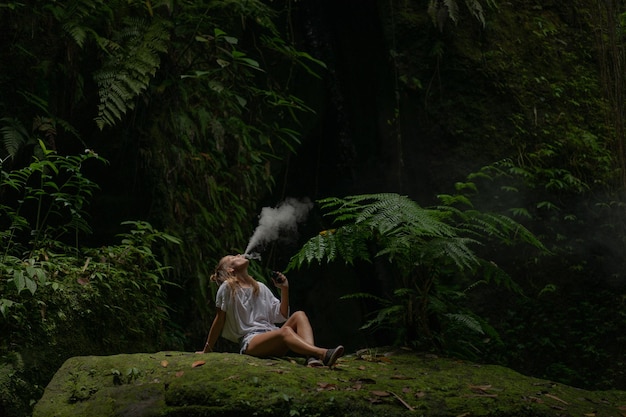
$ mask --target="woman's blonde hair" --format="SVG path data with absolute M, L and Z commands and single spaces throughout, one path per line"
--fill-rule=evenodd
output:
M 234 292 L 241 287 L 241 283 L 236 275 L 228 271 L 226 263 L 228 256 L 224 256 L 218 263 L 213 274 L 211 275 L 210 280 L 217 283 L 218 285 L 222 285 L 225 281 L 227 283 L 233 292 Z M 252 285 L 254 294 L 257 295 L 259 291 L 259 286 L 257 281 L 253 279 L 250 279 L 250 284 Z

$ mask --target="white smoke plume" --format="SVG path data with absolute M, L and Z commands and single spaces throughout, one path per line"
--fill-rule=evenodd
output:
M 260 259 L 260 255 L 252 251 L 258 247 L 276 240 L 280 237 L 286 235 L 293 235 L 297 233 L 297 225 L 307 219 L 309 211 L 313 208 L 313 203 L 308 199 L 299 200 L 295 198 L 289 197 L 275 207 L 263 207 L 259 218 L 259 223 L 248 243 L 244 255 L 250 258 Z

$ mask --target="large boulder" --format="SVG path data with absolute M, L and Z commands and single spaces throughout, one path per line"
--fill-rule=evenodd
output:
M 231 416 L 251 415 L 264 416 L 361 416 L 365 415 L 478 416 L 626 416 L 626 391 L 587 391 L 540 379 L 527 377 L 504 367 L 478 364 L 406 351 L 364 351 L 341 359 L 334 369 L 305 367 L 300 358 L 261 359 L 239 354 L 215 353 L 200 355 L 194 353 L 164 352 L 149 354 L 130 354 L 100 357 L 95 356 L 71 358 L 59 369 L 35 408 L 33 417 L 66 417 Z

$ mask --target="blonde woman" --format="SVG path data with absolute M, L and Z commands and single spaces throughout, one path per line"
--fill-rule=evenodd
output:
M 212 324 L 204 349 L 196 353 L 211 353 L 220 335 L 240 345 L 240 353 L 258 357 L 283 356 L 289 351 L 307 357 L 306 365 L 332 367 L 338 358 L 343 355 L 345 349 L 341 345 L 332 349 L 322 348 L 315 345 L 312 328 L 308 318 L 302 310 L 289 315 L 289 284 L 287 278 L 280 272 L 273 279 L 275 285 L 282 293 L 279 301 L 267 286 L 251 277 L 248 273 L 249 260 L 241 255 L 227 255 L 220 260 L 211 279 L 219 284 L 219 288 L 216 297 L 216 315 Z

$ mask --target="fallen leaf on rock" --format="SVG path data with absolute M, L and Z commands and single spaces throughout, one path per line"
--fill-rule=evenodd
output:
M 169 363 L 168 362 L 167 360 L 164 360 L 160 362 L 161 366 L 163 367 L 167 367 Z
M 524 400 L 536 403 L 543 403 L 543 400 L 537 397 L 531 396 L 527 397 L 523 397 L 523 401 Z
M 207 362 L 203 360 L 198 360 L 200 361 L 196 361 L 190 366 L 193 368 L 195 368 L 203 365 Z
M 337 388 L 336 384 L 322 382 L 318 382 L 318 391 L 325 391 L 336 390 Z
M 567 405 L 570 405 L 567 402 L 553 395 L 549 394 L 545 394 L 546 397 L 553 399 Z
M 490 385 L 470 385 L 470 387 L 469 387 L 471 390 L 486 391 L 492 388 L 492 386 Z

